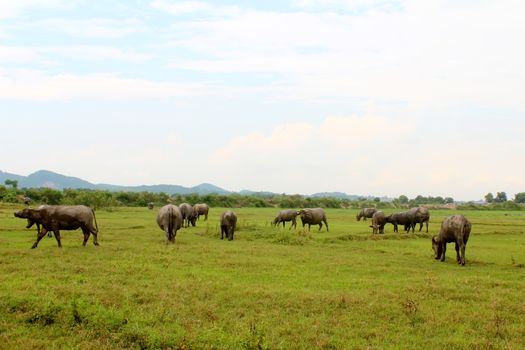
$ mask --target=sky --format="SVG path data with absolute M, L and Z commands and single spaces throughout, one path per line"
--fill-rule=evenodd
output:
M 524 1 L 507 0 L 379 0 L 199 1 L 147 0 L 106 1 L 68 0 L 14 0 L 0 2 L 0 170 L 25 175 L 44 168 L 97 183 L 132 185 L 165 183 L 192 186 L 205 182 L 233 191 L 244 189 L 303 194 L 333 191 L 376 196 L 450 196 L 457 200 L 478 200 L 487 193 L 505 191 L 509 198 L 525 189 L 525 44 Z

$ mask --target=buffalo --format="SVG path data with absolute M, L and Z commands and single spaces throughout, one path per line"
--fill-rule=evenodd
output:
M 229 241 L 233 240 L 235 229 L 236 229 L 237 217 L 235 213 L 229 210 L 222 214 L 220 218 L 221 234 L 221 240 L 223 240 L 225 235 Z
M 366 220 L 366 218 L 372 218 L 374 213 L 378 211 L 374 208 L 363 208 L 356 216 L 357 221 L 360 221 L 362 217 L 365 222 Z
M 156 221 L 159 227 L 165 232 L 166 236 L 166 244 L 175 243 L 175 239 L 177 231 L 181 228 L 182 224 L 182 215 L 178 207 L 172 204 L 169 204 L 162 207 L 158 212 Z
M 292 222 L 290 228 L 295 227 L 295 229 L 297 224 L 296 219 L 298 212 L 295 210 L 292 209 L 288 210 L 283 210 L 279 212 L 275 218 L 272 223 L 272 225 L 276 226 L 280 224 L 281 222 L 283 225 L 283 229 L 285 226 L 285 222 L 290 221 Z
M 386 217 L 386 222 L 391 223 L 394 227 L 394 232 L 398 232 L 398 225 L 404 225 L 405 229 L 405 231 L 409 231 L 411 227 L 413 232 L 414 232 L 414 213 L 408 212 L 401 212 L 399 213 L 395 213 L 390 215 Z
M 428 234 L 428 228 L 430 216 L 429 211 L 427 208 L 423 207 L 418 207 L 414 208 L 410 208 L 409 213 L 414 216 L 413 224 L 414 228 L 413 226 L 412 228 L 414 232 L 415 225 L 418 223 L 420 224 L 419 231 L 420 233 L 425 222 L 426 226 L 426 231 Z
M 444 218 L 439 234 L 432 238 L 432 246 L 436 260 L 441 259 L 442 262 L 445 261 L 446 244 L 454 241 L 458 264 L 465 265 L 465 252 L 466 246 L 471 230 L 472 226 L 468 219 L 467 219 L 462 215 L 455 215 Z
M 147 208 L 150 210 L 152 210 L 154 207 L 154 203 L 152 202 L 148 202 L 147 204 Z
M 54 234 L 59 248 L 62 247 L 61 242 L 60 230 L 74 230 L 81 228 L 84 236 L 83 245 L 85 246 L 90 235 L 93 234 L 93 241 L 94 245 L 98 246 L 98 226 L 95 215 L 94 210 L 86 206 L 81 205 L 71 206 L 45 206 L 34 209 L 27 208 L 14 213 L 15 217 L 27 219 L 29 227 L 34 223 L 42 226 L 42 230 L 39 231 L 36 242 L 33 244 L 32 249 L 36 248 L 40 240 L 51 230 Z
M 183 221 L 183 227 L 189 227 L 190 224 L 195 227 L 195 223 L 197 218 L 197 215 L 191 205 L 187 203 L 183 203 L 179 205 L 179 207 Z
M 387 223 L 385 214 L 381 211 L 377 211 L 373 214 L 372 219 L 372 225 L 369 226 L 374 229 L 373 230 L 373 234 L 378 234 L 376 233 L 383 234 L 384 232 L 384 227 L 386 223 Z
M 193 208 L 197 216 L 197 219 L 200 219 L 200 216 L 203 215 L 205 216 L 205 222 L 208 218 L 209 206 L 206 204 L 204 203 L 194 204 Z
M 313 225 L 319 225 L 319 232 L 322 227 L 324 222 L 326 226 L 327 232 L 329 231 L 326 215 L 322 208 L 308 208 L 306 209 L 301 209 L 297 214 L 300 215 L 303 229 L 307 223 L 309 231 L 312 224 Z

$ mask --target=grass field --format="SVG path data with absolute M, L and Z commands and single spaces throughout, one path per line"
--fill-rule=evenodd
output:
M 100 246 L 82 247 L 81 231 L 62 231 L 62 249 L 58 249 L 55 239 L 44 238 L 37 249 L 29 249 L 36 238 L 35 230 L 25 230 L 25 221 L 12 216 L 17 207 L 4 205 L 0 209 L 0 349 L 115 349 L 119 348 L 182 349 L 525 349 L 525 214 L 521 212 L 481 211 L 462 212 L 474 224 L 466 252 L 467 264 L 463 267 L 456 265 L 453 244 L 449 245 L 446 262 L 442 263 L 433 259 L 429 234 L 392 234 L 392 225 L 387 225 L 385 235 L 373 239 L 367 222 L 355 222 L 355 210 L 327 210 L 330 232 L 312 227 L 312 232 L 271 227 L 269 223 L 278 209 L 235 208 L 239 220 L 239 229 L 233 242 L 219 240 L 218 218 L 223 209 L 211 208 L 209 222 L 199 221 L 197 227 L 179 230 L 176 245 L 165 246 L 163 233 L 155 224 L 156 210 L 150 211 L 145 208 L 118 208 L 111 211 L 97 210 Z M 457 212 L 451 211 L 431 211 L 430 234 L 436 234 L 443 217 Z

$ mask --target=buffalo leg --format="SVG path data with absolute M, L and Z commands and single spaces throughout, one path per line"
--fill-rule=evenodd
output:
M 321 231 L 323 224 L 321 223 L 323 222 L 319 223 L 319 228 L 318 232 L 320 232 L 320 229 Z
M 396 223 L 393 224 L 394 228 L 394 232 L 398 233 L 398 227 Z
M 221 240 L 225 239 L 224 238 L 224 228 L 225 227 L 221 226 Z
M 459 245 L 456 241 L 455 246 L 455 248 L 457 256 L 457 259 L 456 259 L 458 263 L 458 264 L 462 262 L 461 261 L 459 250 L 461 249 L 459 249 Z
M 465 252 L 466 246 L 464 242 L 462 242 L 460 243 L 461 257 L 461 265 L 464 266 L 465 264 Z
M 55 237 L 57 241 L 58 247 L 60 248 L 62 247 L 61 243 L 61 239 L 60 232 L 59 230 L 54 230 L 56 231 L 53 231 Z
M 323 219 L 325 225 L 327 230 L 328 233 L 329 231 L 329 227 L 327 222 L 326 219 Z
M 296 230 L 297 223 L 295 219 L 292 221 L 292 225 Z M 290 228 L 291 230 L 291 227 Z
M 429 221 L 427 221 L 425 222 L 426 226 L 426 233 L 428 233 L 428 231 Z
M 98 233 L 95 229 L 95 231 L 89 231 L 92 233 L 93 237 L 93 243 L 96 247 L 97 246 L 99 245 L 98 240 Z
M 282 221 L 283 227 L 284 229 L 285 227 L 285 221 L 284 220 Z
M 168 230 L 166 228 L 165 232 L 166 238 L 166 245 L 168 245 L 170 241 L 170 234 Z
M 36 248 L 40 240 L 47 234 L 47 230 L 45 229 L 44 229 L 39 233 L 37 235 L 37 239 L 36 241 L 31 248 L 32 249 Z
M 311 228 L 311 224 L 308 224 L 308 230 L 309 232 Z
M 90 231 L 88 229 L 82 228 L 83 234 L 84 235 L 83 246 L 85 247 L 90 235 Z
M 445 260 L 446 247 L 446 243 L 444 242 L 442 242 L 442 251 L 441 262 L 444 262 Z

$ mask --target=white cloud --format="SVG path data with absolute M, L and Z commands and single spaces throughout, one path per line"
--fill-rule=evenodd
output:
M 6 19 L 20 16 L 22 14 L 27 11 L 35 9 L 50 8 L 66 8 L 71 6 L 77 1 L 63 0 L 6 0 L 0 2 L 0 19 Z
M 470 7 L 445 7 L 439 2 L 416 2 L 406 1 L 402 12 L 374 12 L 362 17 L 335 13 L 281 13 L 253 11 L 244 11 L 230 17 L 204 21 L 189 21 L 176 25 L 178 36 L 170 45 L 199 53 L 202 59 L 174 59 L 170 65 L 175 68 L 214 73 L 253 73 L 268 72 L 278 74 L 281 90 L 275 95 L 303 100 L 363 98 L 378 101 L 387 100 L 421 105 L 469 103 L 494 107 L 525 109 L 525 99 L 520 84 L 525 78 L 525 48 L 517 44 L 516 37 L 508 34 L 525 32 L 525 23 L 513 7 L 523 7 L 517 1 L 492 2 Z
M 214 5 L 210 2 L 198 1 L 179 1 L 158 0 L 150 2 L 150 6 L 156 9 L 172 15 L 185 15 L 197 13 L 215 17 L 218 16 L 231 16 L 241 11 L 239 7 L 235 6 Z
M 525 170 L 525 166 L 517 154 L 507 151 L 513 149 L 525 149 L 525 141 L 505 142 L 496 147 L 488 144 L 476 135 L 465 135 L 459 140 L 450 135 L 418 137 L 421 125 L 407 119 L 394 121 L 383 117 L 366 116 L 362 117 L 328 117 L 320 125 L 305 123 L 285 124 L 275 127 L 271 134 L 251 133 L 233 139 L 227 144 L 213 152 L 210 158 L 210 164 L 216 172 L 216 180 L 229 188 L 237 190 L 245 188 L 291 193 L 306 193 L 328 191 L 341 191 L 353 194 L 365 194 L 397 196 L 404 194 L 413 197 L 417 195 L 452 196 L 462 200 L 482 198 L 483 192 L 495 188 L 506 188 L 510 193 L 519 192 L 522 185 L 521 175 Z M 419 138 L 415 144 L 412 139 Z
M 67 74 L 53 75 L 44 74 L 40 72 L 28 70 L 18 70 L 11 74 L 3 74 L 0 69 L 0 99 L 30 100 L 37 101 L 49 101 L 79 99 L 97 99 L 101 100 L 124 99 L 142 99 L 198 96 L 209 94 L 211 88 L 205 83 L 192 83 L 158 82 L 136 79 L 128 79 L 113 75 L 94 74 L 90 75 L 71 75 Z
M 81 20 L 77 19 L 73 20 L 57 18 L 52 19 L 46 19 L 37 21 L 31 24 L 36 27 L 45 30 L 49 30 L 72 36 L 103 39 L 114 39 L 124 37 L 131 34 L 148 31 L 141 20 L 134 19 L 121 19 L 95 18 Z

